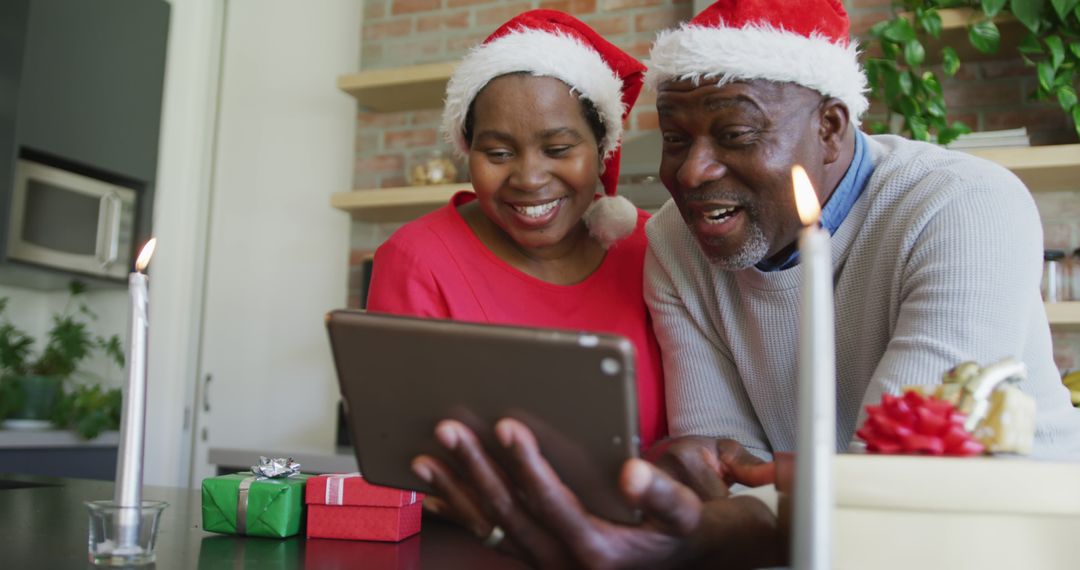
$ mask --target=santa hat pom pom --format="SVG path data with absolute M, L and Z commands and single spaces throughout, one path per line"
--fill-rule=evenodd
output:
M 584 215 L 584 220 L 589 229 L 591 235 L 606 249 L 618 241 L 630 235 L 636 227 L 638 218 L 638 210 L 629 200 L 621 196 L 604 196 L 595 200 L 586 211 Z

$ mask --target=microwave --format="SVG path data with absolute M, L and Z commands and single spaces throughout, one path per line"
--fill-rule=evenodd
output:
M 19 159 L 16 163 L 6 254 L 7 259 L 100 277 L 124 279 L 130 270 L 134 237 L 137 193 L 134 189 L 25 159 Z

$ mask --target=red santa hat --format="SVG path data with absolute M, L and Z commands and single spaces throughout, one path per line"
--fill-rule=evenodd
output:
M 859 63 L 857 45 L 850 39 L 848 16 L 840 0 L 718 0 L 681 27 L 660 33 L 651 50 L 646 81 L 653 89 L 665 80 L 694 80 L 719 78 L 720 85 L 736 80 L 764 79 L 777 82 L 792 82 L 842 100 L 848 108 L 851 122 L 858 126 L 861 115 L 868 109 L 866 78 Z
M 520 14 L 501 26 L 481 44 L 470 51 L 456 68 L 448 83 L 443 118 L 443 129 L 448 141 L 464 158 L 470 149 L 464 135 L 465 121 L 474 98 L 491 80 L 506 74 L 522 72 L 559 79 L 581 97 L 589 100 L 598 111 L 605 133 L 599 144 L 603 161 L 600 179 L 607 197 L 596 200 L 585 214 L 585 220 L 592 234 L 606 247 L 631 233 L 636 226 L 637 210 L 627 199 L 616 195 L 623 123 L 642 89 L 645 68 L 641 63 L 606 40 L 584 23 L 567 14 L 550 10 L 532 10 Z

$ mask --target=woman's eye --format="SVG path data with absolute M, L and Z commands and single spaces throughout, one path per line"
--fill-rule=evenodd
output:
M 510 151 L 502 149 L 494 149 L 492 150 L 485 151 L 485 155 L 492 160 L 504 160 L 508 159 L 513 155 Z
M 554 146 L 551 146 L 546 149 L 547 155 L 557 157 L 566 155 L 573 148 L 572 145 L 558 145 Z

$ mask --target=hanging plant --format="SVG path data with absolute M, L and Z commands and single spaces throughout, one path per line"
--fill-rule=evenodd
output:
M 1072 120 L 1076 131 L 1080 136 L 1080 107 L 1077 95 L 1080 60 L 1080 0 L 902 0 L 894 2 L 897 12 L 894 18 L 877 23 L 870 31 L 871 42 L 880 45 L 881 55 L 866 60 L 866 71 L 872 91 L 870 96 L 885 103 L 888 110 L 886 121 L 870 123 L 869 128 L 874 132 L 887 132 L 895 116 L 902 117 L 901 131 L 918 140 L 935 140 L 945 145 L 971 129 L 959 121 L 949 122 L 941 84 L 937 74 L 926 67 L 925 41 L 929 38 L 939 39 L 943 29 L 939 9 L 963 7 L 973 8 L 977 15 L 967 27 L 967 41 L 982 54 L 997 54 L 1000 48 L 1000 31 L 994 19 L 1004 13 L 1009 13 L 1027 29 L 1027 35 L 1015 49 L 1027 64 L 1035 68 L 1039 84 L 1033 97 L 1043 100 L 1055 100 Z M 960 68 L 961 62 L 955 47 L 947 46 L 941 50 L 942 71 L 952 77 Z

